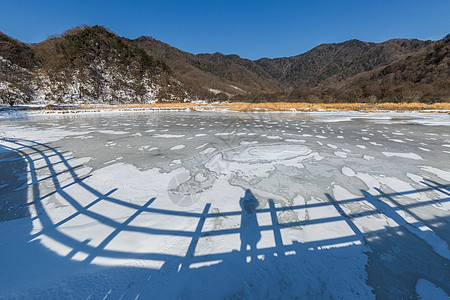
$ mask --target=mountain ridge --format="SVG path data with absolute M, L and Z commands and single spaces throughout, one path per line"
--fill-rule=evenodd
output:
M 11 103 L 36 101 L 58 103 L 140 103 L 157 100 L 170 101 L 183 101 L 199 99 L 214 101 L 282 101 L 345 101 L 350 101 L 359 96 L 364 101 L 449 101 L 448 83 L 449 79 L 448 51 L 437 54 L 437 48 L 433 46 L 443 42 L 444 47 L 450 41 L 423 41 L 415 39 L 393 39 L 380 43 L 367 42 L 354 39 L 339 43 L 327 43 L 319 45 L 306 52 L 291 57 L 247 59 L 235 54 L 207 53 L 194 54 L 180 50 L 168 44 L 148 36 L 142 36 L 133 40 L 121 37 L 103 26 L 79 26 L 37 44 L 26 44 L 0 33 L 0 101 Z M 389 90 L 402 89 L 407 86 L 417 93 L 403 93 L 404 97 L 399 97 L 397 93 L 386 93 L 376 89 L 386 89 L 380 74 L 371 76 L 377 70 L 393 64 L 394 69 L 399 67 L 395 64 L 409 57 L 416 61 L 412 65 L 428 73 L 422 76 L 429 78 L 427 83 L 411 83 L 405 74 L 389 84 Z M 415 55 L 422 52 L 443 57 L 444 63 L 426 68 L 423 62 L 427 55 Z M 404 68 L 405 72 L 416 72 L 415 68 Z M 365 91 L 360 94 L 361 86 L 366 86 Z M 426 86 L 426 91 L 419 92 Z

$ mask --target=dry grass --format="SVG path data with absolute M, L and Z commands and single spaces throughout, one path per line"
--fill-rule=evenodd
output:
M 218 110 L 244 112 L 265 112 L 274 111 L 272 112 L 296 111 L 305 112 L 330 110 L 347 111 L 361 111 L 365 112 L 384 111 L 450 111 L 450 102 L 429 104 L 421 103 L 379 103 L 375 104 L 361 103 L 336 103 L 332 104 L 314 103 L 295 103 L 277 102 L 249 103 L 237 102 L 235 103 L 211 103 L 207 104 L 185 103 L 166 103 L 144 104 L 99 105 L 92 104 L 90 105 L 75 105 L 66 107 L 62 106 L 49 106 L 43 109 L 50 110 L 76 111 L 85 110 L 158 110 L 189 110 L 198 111 L 205 110 L 207 111 Z
M 235 109 L 241 111 L 253 111 L 257 110 L 276 111 L 290 111 L 294 110 L 299 111 L 310 111 L 333 110 L 339 110 L 364 111 L 368 112 L 373 111 L 407 111 L 440 110 L 450 110 L 450 103 L 437 103 L 433 104 L 415 103 L 380 103 L 376 104 L 360 103 L 336 103 L 332 104 L 314 103 L 285 103 L 281 102 L 279 103 L 257 103 L 253 104 L 241 103 L 236 103 L 230 104 L 230 109 Z

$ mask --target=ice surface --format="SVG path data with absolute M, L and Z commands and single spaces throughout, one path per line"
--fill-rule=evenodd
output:
M 419 279 L 416 286 L 416 289 L 418 296 L 419 299 L 424 300 L 447 299 L 450 297 L 450 296 L 437 286 L 427 280 L 423 279 Z
M 180 144 L 182 145 L 176 145 L 170 148 L 170 150 L 180 150 L 186 147 L 185 146 L 185 145 Z
M 422 160 L 422 157 L 414 153 L 400 153 L 386 152 L 382 152 L 383 154 L 384 155 L 388 157 L 396 156 L 397 157 L 407 158 L 415 160 Z
M 449 155 L 443 151 L 450 143 L 448 131 L 449 116 L 444 114 L 393 113 L 231 114 L 204 112 L 182 112 L 53 116 L 1 121 L 0 158 L 0 267 L 0 298 L 146 298 L 161 299 L 184 298 L 387 298 L 446 297 L 450 290 L 448 274 L 450 231 L 450 172 Z

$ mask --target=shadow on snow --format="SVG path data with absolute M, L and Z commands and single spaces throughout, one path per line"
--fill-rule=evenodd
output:
M 210 212 L 210 204 L 205 205 L 202 213 L 183 212 L 152 208 L 152 203 L 157 199 L 151 195 L 145 205 L 138 205 L 112 197 L 117 188 L 103 194 L 83 181 L 90 176 L 79 177 L 70 162 L 58 148 L 36 142 L 21 140 L 2 140 L 16 145 L 12 148 L 0 144 L 0 164 L 0 222 L 26 217 L 30 222 L 19 224 L 13 238 L 14 246 L 3 250 L 3 261 L 0 290 L 8 291 L 9 286 L 17 286 L 20 280 L 25 291 L 28 281 L 47 283 L 52 277 L 55 283 L 42 290 L 43 295 L 74 295 L 78 298 L 103 296 L 133 298 L 140 295 L 155 298 L 193 297 L 213 298 L 225 295 L 243 298 L 254 297 L 275 297 L 280 294 L 288 298 L 297 296 L 326 297 L 343 294 L 349 288 L 342 286 L 348 276 L 352 277 L 357 270 L 351 267 L 353 253 L 356 257 L 363 251 L 369 257 L 365 268 L 368 274 L 367 282 L 362 278 L 351 287 L 355 289 L 353 296 L 358 295 L 358 289 L 367 283 L 380 298 L 414 298 L 417 279 L 424 278 L 436 284 L 450 294 L 448 260 L 436 254 L 428 244 L 413 232 L 422 224 L 409 224 L 398 212 L 403 210 L 447 240 L 450 232 L 448 218 L 421 219 L 412 209 L 450 201 L 450 186 L 429 180 L 424 183 L 426 187 L 401 193 L 387 194 L 380 190 L 377 196 L 361 190 L 363 197 L 338 201 L 326 193 L 327 202 L 278 208 L 271 199 L 266 207 L 258 208 L 260 203 L 249 188 L 239 200 L 241 211 L 219 213 Z M 189 237 L 190 243 L 184 256 L 161 253 L 137 253 L 111 250 L 106 246 L 123 231 L 157 235 Z M 344 220 L 353 231 L 353 235 L 302 242 L 283 242 L 282 229 L 325 223 Z M 60 226 L 81 215 L 114 228 L 97 246 L 89 245 L 90 240 L 80 241 L 60 230 Z M 143 212 L 192 218 L 197 225 L 194 231 L 174 230 L 133 226 L 131 222 Z M 240 248 L 227 253 L 197 255 L 196 250 L 200 239 L 208 237 L 220 237 L 236 233 L 240 239 Z M 340 214 L 336 216 L 291 223 L 281 223 L 277 214 L 283 211 L 304 209 L 332 205 Z M 399 227 L 367 233 L 361 232 L 355 224 L 355 218 L 381 213 L 394 220 Z M 54 194 L 60 194 L 75 210 L 74 214 L 54 223 L 41 202 Z M 104 267 L 91 262 L 97 257 L 121 259 L 151 260 L 163 263 L 159 270 L 134 267 Z M 133 214 L 119 221 L 89 209 L 101 201 L 111 202 L 133 210 Z M 240 227 L 217 230 L 204 230 L 206 219 L 240 215 Z M 433 190 L 448 196 L 434 201 L 403 203 L 394 198 L 399 195 L 410 195 Z M 92 201 L 84 206 L 64 190 L 73 185 L 78 185 L 93 195 Z M 38 238 L 43 235 L 71 249 L 65 257 L 57 255 L 42 245 Z M 347 214 L 340 205 L 365 200 L 377 209 L 357 214 Z M 274 246 L 263 248 L 256 247 L 263 233 L 273 236 Z M 55 191 L 42 195 L 38 184 L 44 180 L 51 180 Z M 259 225 L 257 215 L 263 213 L 270 214 L 271 224 Z M 62 185 L 57 177 L 64 172 L 70 175 L 72 182 Z M 47 167 L 50 176 L 39 180 L 36 171 Z M 32 223 L 38 219 L 43 230 L 32 234 Z M 87 256 L 83 261 L 72 260 L 79 251 Z M 54 167 L 58 164 L 64 165 L 64 171 L 57 172 Z M 72 276 L 67 280 L 60 280 L 67 270 Z M 44 160 L 44 167 L 36 167 L 36 160 Z M 32 206 L 37 213 L 33 218 L 29 213 Z M 386 204 L 382 199 L 391 201 L 396 207 Z M 27 171 L 32 183 L 27 184 Z M 90 279 L 81 281 L 79 275 Z M 265 287 L 269 282 L 272 288 Z

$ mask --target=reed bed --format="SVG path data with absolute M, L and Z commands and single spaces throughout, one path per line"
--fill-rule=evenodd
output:
M 293 103 L 279 102 L 247 103 L 240 102 L 230 103 L 214 103 L 202 104 L 185 102 L 187 103 L 166 103 L 144 104 L 130 104 L 108 105 L 103 104 L 97 105 L 81 105 L 75 109 L 84 110 L 108 110 L 112 109 L 117 110 L 191 110 L 198 111 L 205 110 L 209 111 L 218 110 L 228 111 L 249 112 L 282 111 L 280 112 L 295 111 L 307 112 L 316 111 L 361 111 L 365 112 L 384 111 L 450 111 L 450 102 L 428 104 L 422 103 L 334 103 L 330 104 L 320 103 Z
M 33 107 L 24 106 L 17 109 L 22 110 L 42 110 L 48 113 L 54 112 L 61 113 L 76 113 L 86 111 L 98 112 L 111 110 L 124 111 L 218 111 L 241 112 L 306 112 L 329 111 L 357 111 L 366 112 L 389 111 L 396 111 L 400 112 L 413 111 L 425 112 L 429 111 L 446 113 L 450 113 L 450 102 L 435 103 L 431 104 L 419 103 L 329 103 L 298 103 L 276 102 L 252 103 L 237 102 L 229 103 L 222 102 L 210 103 L 192 103 L 188 102 L 180 103 L 159 102 L 152 104 L 119 104 L 115 105 L 101 104 L 83 104 L 35 106 Z

